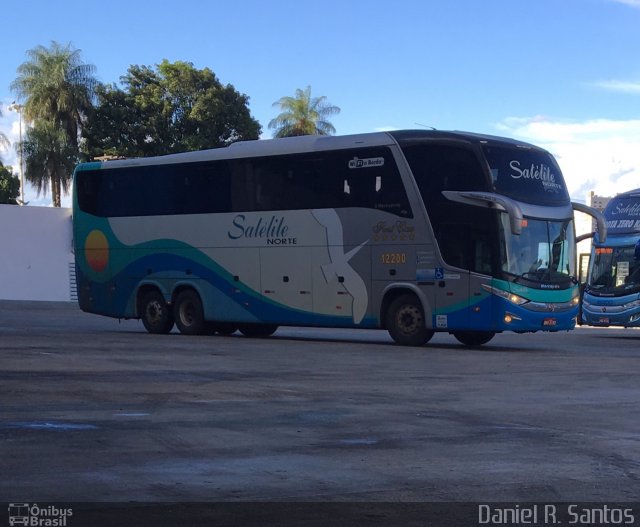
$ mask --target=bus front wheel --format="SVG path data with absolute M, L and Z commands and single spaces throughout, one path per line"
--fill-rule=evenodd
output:
M 434 331 L 427 328 L 424 312 L 421 303 L 415 295 L 411 294 L 403 294 L 392 301 L 386 315 L 386 326 L 390 335 L 396 343 L 409 346 L 420 346 L 427 343 L 433 335 Z
M 173 327 L 174 323 L 173 317 L 171 311 L 162 294 L 156 290 L 149 290 L 140 297 L 139 308 L 140 317 L 144 326 L 149 333 L 158 334 L 168 334 Z
M 495 332 L 485 331 L 459 331 L 457 332 L 453 332 L 453 336 L 460 342 L 465 345 L 470 346 L 479 346 L 487 343 L 495 336 Z
M 205 323 L 202 303 L 198 294 L 193 290 L 183 290 L 177 297 L 174 302 L 174 317 L 176 325 L 181 333 L 187 335 L 202 335 L 205 331 Z

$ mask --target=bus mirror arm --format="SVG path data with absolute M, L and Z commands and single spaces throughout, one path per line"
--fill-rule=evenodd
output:
M 576 237 L 576 243 L 579 243 L 583 241 L 594 237 L 594 233 L 592 232 L 584 234 Z
M 580 203 L 572 202 L 572 206 L 573 210 L 581 212 L 591 216 L 596 220 L 598 237 L 601 243 L 606 241 L 607 235 L 606 221 L 603 214 L 596 209 Z
M 507 212 L 510 222 L 510 226 L 512 234 L 520 235 L 522 228 L 523 214 L 521 209 L 517 202 L 505 196 L 493 193 L 472 191 L 442 191 L 442 194 L 449 200 L 472 205 L 479 206 L 496 207 Z

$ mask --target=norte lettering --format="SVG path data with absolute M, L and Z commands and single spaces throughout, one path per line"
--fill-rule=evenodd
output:
M 277 216 L 273 215 L 268 218 L 263 217 L 259 217 L 257 221 L 249 222 L 244 214 L 239 214 L 232 220 L 232 227 L 227 233 L 229 238 L 233 240 L 243 239 L 265 239 L 268 245 L 294 245 L 298 242 L 296 238 L 286 237 L 290 228 L 286 225 L 284 216 Z

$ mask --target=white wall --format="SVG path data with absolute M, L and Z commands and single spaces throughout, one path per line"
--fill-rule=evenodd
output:
M 9 300 L 29 300 L 68 301 L 72 299 L 70 272 L 73 264 L 71 209 L 28 206 L 0 205 L 0 299 Z

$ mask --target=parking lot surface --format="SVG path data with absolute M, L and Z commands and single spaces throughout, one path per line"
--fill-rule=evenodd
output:
M 272 338 L 159 336 L 147 334 L 138 321 L 118 321 L 80 312 L 74 304 L 0 301 L 0 473 L 1 501 L 174 502 L 231 501 L 579 501 L 636 500 L 640 494 L 640 333 L 633 330 L 580 328 L 568 334 L 502 334 L 482 348 L 465 348 L 447 334 L 436 335 L 429 345 L 418 348 L 394 346 L 385 331 L 280 328 Z

